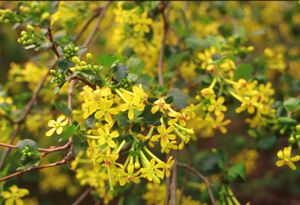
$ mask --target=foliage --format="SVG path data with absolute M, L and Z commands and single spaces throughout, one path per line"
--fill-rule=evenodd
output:
M 150 205 L 171 204 L 262 204 L 271 203 L 264 191 L 276 189 L 298 176 L 297 163 L 300 159 L 297 153 L 300 145 L 300 133 L 299 112 L 300 108 L 299 41 L 300 7 L 297 2 L 180 2 L 151 1 L 117 2 L 85 2 L 25 1 L 25 2 L 0 2 L 0 35 L 9 36 L 17 33 L 18 37 L 9 40 L 25 49 L 22 63 L 11 61 L 2 67 L 0 73 L 6 76 L 0 87 L 0 121 L 2 156 L 0 160 L 0 203 L 11 204 L 54 204 L 71 203 L 84 197 L 88 204 L 90 200 L 105 204 L 146 204 Z M 300 196 L 299 190 L 296 184 L 282 194 L 296 198 Z M 291 171 L 280 167 L 286 165 L 297 173 L 289 177 Z M 4 48 L 4 58 L 14 59 Z M 61 197 L 50 198 L 48 192 L 56 194 Z M 42 192 L 34 197 L 35 189 L 39 188 Z M 283 197 L 284 203 L 292 198 Z M 283 204 L 279 200 L 271 204 Z M 5 49 L 8 42 L 1 43 Z M 15 175 L 22 179 L 16 182 Z

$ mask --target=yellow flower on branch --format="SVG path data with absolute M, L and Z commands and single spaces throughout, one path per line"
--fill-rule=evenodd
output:
M 151 113 L 153 113 L 153 114 L 157 112 L 158 111 L 163 112 L 163 113 L 167 110 L 169 110 L 171 106 L 169 105 L 171 104 L 167 104 L 163 98 L 160 98 L 154 102 L 154 106 L 151 109 Z
M 169 142 L 174 140 L 176 139 L 176 135 L 172 134 L 174 127 L 171 126 L 167 128 L 163 125 L 157 127 L 157 130 L 159 134 L 155 135 L 152 136 L 151 141 L 152 142 L 154 142 L 160 139 L 160 144 L 162 148 L 166 147 Z
M 62 115 L 58 117 L 56 121 L 55 120 L 51 120 L 48 122 L 48 126 L 52 128 L 46 132 L 46 136 L 52 136 L 56 131 L 56 134 L 60 135 L 63 131 L 63 127 L 67 125 L 68 123 L 68 118 L 67 120 L 66 116 Z
M 134 93 L 127 91 L 123 90 L 125 91 L 121 92 L 117 90 L 117 94 L 121 97 L 124 102 L 124 103 L 119 106 L 119 110 L 121 111 L 125 111 L 128 110 L 128 119 L 131 120 L 134 118 L 134 110 L 141 111 L 143 111 L 145 106 L 144 101 L 144 96 L 142 92 L 135 90 L 134 89 Z
M 2 196 L 5 200 L 5 205 L 23 205 L 24 203 L 22 199 L 20 199 L 29 194 L 29 191 L 26 189 L 19 188 L 15 185 L 14 185 L 9 188 L 10 191 L 3 191 L 1 194 Z
M 276 161 L 276 166 L 279 167 L 283 166 L 284 165 L 288 165 L 292 170 L 296 170 L 296 165 L 293 163 L 300 160 L 300 156 L 298 155 L 292 157 L 291 155 L 291 151 L 292 151 L 291 147 L 284 147 L 284 149 L 277 152 L 277 157 L 280 159 Z
M 104 128 L 99 127 L 97 130 L 98 135 L 96 136 L 90 135 L 86 136 L 91 139 L 97 139 L 100 146 L 106 144 L 110 147 L 112 148 L 116 147 L 116 144 L 113 139 L 118 137 L 119 135 L 118 131 L 110 131 L 110 125 L 105 123 Z
M 95 118 L 98 119 L 102 119 L 104 116 L 105 121 L 110 125 L 112 125 L 114 123 L 112 117 L 112 115 L 114 115 L 118 114 L 119 110 L 118 108 L 112 108 L 113 102 L 112 100 L 107 100 L 103 99 L 101 102 L 101 103 L 98 108 L 99 109 L 95 114 Z

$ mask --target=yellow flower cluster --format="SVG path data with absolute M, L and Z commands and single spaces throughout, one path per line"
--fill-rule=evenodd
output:
M 38 66 L 31 62 L 29 62 L 24 65 L 24 68 L 18 64 L 12 63 L 9 75 L 9 79 L 13 81 L 14 82 L 23 82 L 28 83 L 29 88 L 32 90 L 34 90 L 36 86 L 40 81 L 40 80 L 45 74 L 47 69 L 45 68 L 47 67 L 42 68 L 38 67 Z
M 197 104 L 193 104 L 183 109 L 183 113 L 187 115 L 189 120 L 188 124 L 196 130 L 201 133 L 203 137 L 209 137 L 214 134 L 214 130 L 220 130 L 223 134 L 227 132 L 226 126 L 230 123 L 230 119 L 225 119 L 225 115 L 223 114 L 227 111 L 227 107 L 223 104 L 225 103 L 225 98 L 221 96 L 219 97 L 215 94 L 214 90 L 210 87 L 201 90 L 200 95 L 196 96 Z
M 247 118 L 245 122 L 248 122 L 252 128 L 261 127 L 267 125 L 267 117 L 273 118 L 275 113 L 275 109 L 271 107 L 274 102 L 272 98 L 274 91 L 270 82 L 266 84 L 260 84 L 256 81 L 248 81 L 241 79 L 236 82 L 229 80 L 225 81 L 232 85 L 232 88 L 229 89 L 229 93 L 242 104 L 237 108 L 236 107 L 236 112 L 239 113 L 246 110 L 250 114 L 254 114 L 253 118 Z
M 147 183 L 147 192 L 142 196 L 144 200 L 145 200 L 147 205 L 161 205 L 165 204 L 166 196 L 166 186 L 162 184 L 162 185 L 155 184 L 151 183 Z M 204 203 L 201 203 L 201 202 L 194 199 L 190 196 L 185 196 L 178 188 L 176 191 L 176 196 L 177 204 L 188 205 L 199 205 L 203 204 L 204 205 Z
M 88 184 L 99 190 L 103 194 L 108 194 L 104 188 L 107 180 L 111 190 L 117 184 L 122 186 L 129 182 L 138 183 L 142 178 L 158 183 L 163 179 L 170 176 L 170 171 L 174 163 L 172 156 L 165 162 L 155 155 L 151 149 L 154 145 L 159 144 L 161 148 L 162 153 L 178 149 L 183 149 L 184 145 L 189 142 L 190 136 L 194 131 L 185 127 L 186 123 L 185 115 L 174 110 L 171 105 L 165 102 L 165 98 L 162 97 L 150 102 L 147 95 L 144 91 L 142 85 L 137 86 L 133 86 L 131 90 L 104 87 L 95 89 L 85 86 L 80 94 L 83 101 L 81 106 L 83 118 L 87 120 L 93 119 L 94 122 L 92 126 L 87 127 L 86 136 L 87 142 L 86 159 L 81 153 L 72 164 L 72 168 L 76 170 L 78 179 L 84 184 Z M 147 116 L 153 117 L 157 117 L 157 123 L 147 123 Z M 92 183 L 90 180 L 95 180 L 95 176 L 100 176 L 104 176 Z M 122 153 L 129 149 L 129 154 L 125 157 Z M 93 167 L 86 171 L 87 167 Z
M 264 51 L 264 55 L 266 59 L 266 64 L 269 70 L 277 70 L 281 73 L 283 73 L 285 71 L 286 65 L 284 60 L 284 56 L 282 52 L 277 52 L 273 50 L 270 48 L 266 48 Z

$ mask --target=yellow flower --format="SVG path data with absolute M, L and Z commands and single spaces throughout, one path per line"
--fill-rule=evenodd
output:
M 135 25 L 134 24 L 134 28 L 133 28 L 135 32 L 148 33 L 150 31 L 149 26 L 150 25 L 152 24 L 152 20 L 151 18 L 147 18 L 147 13 L 145 12 L 140 16 L 136 16 L 132 19 Z
M 217 99 L 213 98 L 212 100 L 211 98 L 211 104 L 208 108 L 209 113 L 210 112 L 214 112 L 216 116 L 222 115 L 223 112 L 227 111 L 227 107 L 223 105 L 223 104 L 225 100 L 225 98 L 224 97 L 220 97 Z
M 300 160 L 300 156 L 298 155 L 291 157 L 291 151 L 292 151 L 291 147 L 284 147 L 284 149 L 277 152 L 277 157 L 280 159 L 276 161 L 276 166 L 279 167 L 280 167 L 286 164 L 287 165 L 293 170 L 296 170 L 296 166 L 293 162 L 299 161 Z
M 170 127 L 167 128 L 163 125 L 157 127 L 157 130 L 159 134 L 155 135 L 152 136 L 151 141 L 154 142 L 158 140 L 159 138 L 160 140 L 160 144 L 162 148 L 166 147 L 169 142 L 174 140 L 176 139 L 176 135 L 170 133 L 172 133 L 174 129 L 174 128 L 170 126 Z
M 198 53 L 197 57 L 202 61 L 201 66 L 202 69 L 205 69 L 209 71 L 213 70 L 215 66 L 211 64 L 213 61 L 213 54 L 214 56 L 217 52 L 216 48 L 212 47 L 210 49 L 206 49 L 204 52 L 200 53 Z
M 157 112 L 159 109 L 159 111 L 164 113 L 164 112 L 170 108 L 170 105 L 166 103 L 164 99 L 162 98 L 160 98 L 154 102 L 154 106 L 151 109 L 151 113 L 153 113 L 153 114 Z
M 104 118 L 107 123 L 111 125 L 113 124 L 113 120 L 111 115 L 115 115 L 118 114 L 119 110 L 118 108 L 112 108 L 113 102 L 112 100 L 105 100 L 103 99 L 100 104 L 98 109 L 99 109 L 95 114 L 95 118 L 98 119 Z
M 150 162 L 148 160 L 147 162 L 143 168 L 141 168 L 141 170 L 143 177 L 149 180 L 149 181 L 153 181 L 155 183 L 160 183 L 160 179 L 158 178 L 163 178 L 163 173 L 160 169 L 159 171 L 159 167 L 155 160 L 156 159 L 151 159 Z
M 228 128 L 224 127 L 230 123 L 230 120 L 228 119 L 223 121 L 224 117 L 223 115 L 221 115 L 217 116 L 217 117 L 213 127 L 219 129 L 223 134 L 227 133 L 227 129 Z
M 118 137 L 119 135 L 118 131 L 110 131 L 110 126 L 109 124 L 105 124 L 104 127 L 104 129 L 100 127 L 97 130 L 98 135 L 97 136 L 89 135 L 86 137 L 93 139 L 98 139 L 98 141 L 99 145 L 103 145 L 106 144 L 110 147 L 112 148 L 116 147 L 116 144 L 113 139 Z
M 56 131 L 56 134 L 60 135 L 63 131 L 63 127 L 67 125 L 68 121 L 69 120 L 65 117 L 67 116 L 62 115 L 58 117 L 56 121 L 55 120 L 51 120 L 48 122 L 48 126 L 52 128 L 46 132 L 46 136 L 52 136 Z
M 20 199 L 29 194 L 29 191 L 26 189 L 20 189 L 15 185 L 14 185 L 9 188 L 10 191 L 3 191 L 1 194 L 2 196 L 5 200 L 5 205 L 22 205 L 25 203 Z
M 134 117 L 134 110 L 136 110 L 140 111 L 144 110 L 145 105 L 144 104 L 144 96 L 142 92 L 140 92 L 134 91 L 134 93 L 124 90 L 123 92 L 117 91 L 116 91 L 118 94 L 125 102 L 119 106 L 120 111 L 124 111 L 128 110 L 128 119 L 132 120 Z

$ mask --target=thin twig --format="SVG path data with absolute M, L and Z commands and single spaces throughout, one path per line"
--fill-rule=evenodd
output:
M 61 151 L 66 149 L 69 148 L 70 145 L 70 141 L 68 141 L 65 145 L 57 147 L 43 148 L 38 148 L 38 150 L 39 152 L 48 153 Z M 15 145 L 4 143 L 0 143 L 0 146 L 3 147 L 9 148 L 12 149 L 17 149 L 19 148 Z
M 164 82 L 163 75 L 163 66 L 165 49 L 168 31 L 169 29 L 169 25 L 168 18 L 166 13 L 166 9 L 170 6 L 170 2 L 166 2 L 162 1 L 161 3 L 160 12 L 162 17 L 163 23 L 163 34 L 161 44 L 159 59 L 158 66 L 158 74 L 159 86 L 163 86 Z M 167 195 L 166 193 L 165 205 L 169 205 L 169 201 L 171 205 L 176 205 L 176 186 L 177 188 L 176 179 L 176 163 L 175 163 L 171 171 L 171 175 L 170 178 L 167 178 L 166 183 Z M 176 162 L 176 153 L 174 152 L 170 152 L 172 153 L 167 154 L 166 159 L 167 161 L 169 157 L 173 156 L 173 158 Z
M 92 187 L 87 188 L 81 195 L 80 193 L 80 196 L 71 204 L 74 205 L 79 205 L 85 198 L 92 190 Z
M 18 176 L 31 171 L 43 169 L 52 167 L 60 165 L 66 164 L 68 160 L 65 157 L 64 159 L 56 162 L 44 165 L 37 166 L 30 169 L 19 171 L 13 173 L 9 175 L 2 178 L 0 178 L 0 182 L 1 182 L 14 177 L 17 176 Z
M 94 19 L 96 19 L 100 12 L 101 14 L 102 10 L 102 7 L 98 7 L 100 8 L 96 8 L 94 15 L 90 18 L 79 32 L 75 38 L 75 40 L 73 41 L 77 42 L 81 37 L 87 29 L 91 23 L 92 23 Z
M 97 20 L 94 27 L 93 28 L 93 29 L 85 41 L 83 45 L 84 47 L 88 47 L 92 42 L 94 38 L 95 37 L 100 25 L 100 23 L 102 20 L 104 16 L 105 12 L 109 6 L 112 2 L 108 1 L 102 8 L 101 12 L 99 12 Z
M 202 180 L 205 184 L 207 188 L 208 192 L 211 202 L 212 205 L 216 205 L 216 201 L 213 194 L 210 183 L 206 177 L 194 168 L 191 166 L 187 164 L 179 162 L 176 162 L 177 166 L 184 168 L 188 170 L 194 174 Z
M 60 54 L 59 54 L 56 43 L 54 40 L 52 33 L 52 30 L 49 26 L 48 31 L 48 37 L 52 45 L 52 47 L 51 47 L 57 58 L 60 58 Z

